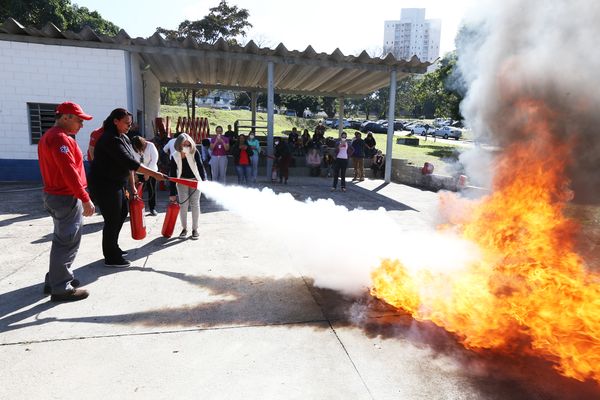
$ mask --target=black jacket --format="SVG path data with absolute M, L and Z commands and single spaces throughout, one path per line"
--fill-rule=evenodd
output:
M 103 190 L 117 190 L 126 186 L 130 171 L 136 170 L 140 167 L 140 163 L 135 159 L 134 151 L 130 142 L 126 135 L 121 135 L 113 129 L 105 129 L 105 131 L 96 144 L 94 152 L 94 158 L 91 164 L 90 185 L 92 190 L 98 189 Z

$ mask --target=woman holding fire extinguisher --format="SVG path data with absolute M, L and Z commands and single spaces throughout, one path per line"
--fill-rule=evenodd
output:
M 197 181 L 206 180 L 206 176 L 199 152 L 197 151 L 195 142 L 190 135 L 183 133 L 177 137 L 174 146 L 176 152 L 172 156 L 169 176 L 173 177 L 193 180 Z M 183 239 L 187 237 L 187 214 L 190 207 L 192 212 L 192 232 L 191 239 L 195 240 L 199 239 L 198 228 L 198 222 L 200 211 L 200 191 L 172 181 L 170 183 L 170 202 L 176 202 L 178 195 L 181 206 L 179 214 L 182 228 L 179 238 Z
M 138 197 L 133 182 L 135 171 L 152 177 L 159 181 L 167 179 L 164 175 L 144 167 L 136 160 L 132 146 L 126 134 L 131 126 L 132 122 L 132 114 L 122 108 L 114 109 L 103 123 L 104 133 L 98 141 L 95 147 L 90 176 L 90 186 L 92 197 L 99 206 L 104 220 L 102 247 L 106 267 L 128 267 L 131 263 L 123 257 L 126 253 L 119 248 L 118 241 L 119 234 L 128 212 L 125 190 L 128 180 L 133 191 L 131 196 Z

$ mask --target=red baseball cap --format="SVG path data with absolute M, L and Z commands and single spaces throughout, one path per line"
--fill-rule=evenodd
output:
M 85 114 L 80 105 L 73 102 L 64 102 L 56 107 L 56 114 L 70 114 L 75 115 L 80 118 L 86 120 L 91 120 L 93 117 L 87 114 Z

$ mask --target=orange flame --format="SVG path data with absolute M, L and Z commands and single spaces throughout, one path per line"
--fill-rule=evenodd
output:
M 523 102 L 516 106 L 527 111 L 524 118 L 527 138 L 506 148 L 497 165 L 493 193 L 479 202 L 467 204 L 469 211 L 462 221 L 451 221 L 455 230 L 480 247 L 483 257 L 475 264 L 467 266 L 462 272 L 443 273 L 430 271 L 426 266 L 417 271 L 410 271 L 397 260 L 386 260 L 372 274 L 372 294 L 395 307 L 406 310 L 419 320 L 429 320 L 455 334 L 467 348 L 513 352 L 517 350 L 543 357 L 554 362 L 559 373 L 583 381 L 590 378 L 600 383 L 600 276 L 587 270 L 583 259 L 574 251 L 574 236 L 577 226 L 563 215 L 563 208 L 571 197 L 564 171 L 570 146 L 550 136 L 551 113 L 541 105 L 531 102 Z M 524 337 L 527 341 L 523 350 Z

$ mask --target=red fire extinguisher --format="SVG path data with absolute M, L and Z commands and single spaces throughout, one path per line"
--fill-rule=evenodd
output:
M 162 236 L 169 238 L 172 236 L 180 209 L 180 205 L 176 202 L 172 202 L 168 205 L 162 229 Z
M 143 240 L 146 236 L 146 229 L 144 217 L 145 210 L 144 201 L 135 195 L 129 202 L 130 221 L 132 238 L 136 240 Z

